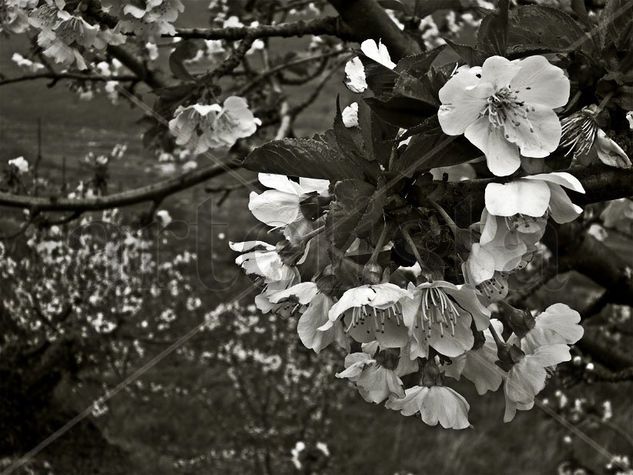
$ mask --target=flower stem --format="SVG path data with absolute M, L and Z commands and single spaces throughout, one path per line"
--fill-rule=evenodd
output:
M 387 233 L 387 226 L 384 222 L 381 233 L 369 259 L 368 264 L 372 264 L 376 263 L 378 255 L 383 248 Z
M 602 100 L 598 106 L 598 108 L 597 113 L 601 112 L 607 104 L 614 94 L 614 91 L 610 91 Z
M 455 222 L 453 220 L 441 206 L 432 200 L 429 199 L 429 201 L 436 209 L 445 222 L 453 233 L 455 236 L 457 232 L 457 226 Z
M 319 227 L 310 232 L 304 236 L 303 241 L 305 242 L 309 240 L 324 231 L 326 226 L 324 225 L 323 225 Z
M 411 248 L 414 255 L 417 261 L 423 269 L 426 267 L 423 262 L 416 245 L 412 238 L 406 229 L 403 228 L 401 231 L 403 236 Z

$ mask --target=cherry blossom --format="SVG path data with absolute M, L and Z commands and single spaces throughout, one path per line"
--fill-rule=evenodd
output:
M 317 353 L 335 341 L 344 349 L 349 346 L 340 321 L 335 322 L 333 326 L 326 330 L 322 331 L 318 329 L 328 322 L 328 313 L 333 304 L 332 298 L 319 290 L 317 284 L 313 282 L 306 282 L 297 284 L 289 288 L 276 293 L 271 296 L 270 301 L 275 304 L 292 298 L 304 307 L 297 324 L 297 331 L 300 339 L 306 348 L 312 349 Z
M 405 416 L 409 416 L 419 413 L 423 422 L 431 426 L 435 426 L 439 423 L 443 428 L 460 430 L 470 427 L 468 419 L 468 413 L 470 406 L 464 397 L 451 388 L 444 386 L 433 386 L 429 387 L 416 385 L 405 390 L 404 398 L 390 398 L 386 404 L 387 408 L 398 411 Z
M 342 120 L 345 127 L 350 128 L 354 127 L 358 127 L 359 123 L 358 114 L 359 107 L 357 102 L 353 102 L 342 111 Z
M 27 160 L 22 156 L 20 156 L 15 158 L 8 161 L 9 166 L 13 166 L 18 173 L 19 174 L 24 174 L 28 172 L 29 168 L 29 164 Z
M 390 283 L 372 285 L 365 285 L 347 290 L 328 312 L 328 321 L 319 329 L 327 330 L 344 316 L 346 331 L 358 342 L 365 343 L 377 340 L 382 348 L 404 347 L 408 341 L 407 329 L 404 325 L 400 302 L 405 297 L 409 295 L 408 291 Z
M 552 344 L 532 348 L 521 346 L 526 352 L 519 356 L 519 359 L 508 372 L 505 380 L 504 389 L 506 401 L 506 408 L 504 416 L 504 422 L 510 422 L 514 417 L 517 410 L 530 410 L 533 406 L 535 396 L 544 389 L 547 376 L 546 368 L 553 367 L 560 363 L 572 359 L 567 344 Z
M 366 401 L 378 404 L 388 398 L 401 398 L 405 396 L 404 385 L 394 370 L 386 368 L 370 355 L 364 352 L 348 354 L 345 359 L 345 370 L 336 374 L 337 378 L 347 378 L 356 384 L 361 395 Z
M 474 341 L 471 325 L 473 320 L 477 328 L 482 330 L 487 327 L 490 313 L 486 308 L 481 305 L 474 290 L 464 286 L 459 287 L 444 280 L 421 284 L 416 287 L 412 285 L 408 289 L 412 297 L 403 299 L 401 303 L 403 318 L 412 339 L 411 344 L 411 357 L 427 357 L 429 353 L 429 347 L 446 356 L 453 357 L 464 353 L 472 348 Z
M 271 189 L 259 194 L 255 192 L 250 192 L 248 208 L 256 219 L 272 227 L 282 227 L 300 220 L 305 220 L 301 211 L 301 201 L 311 194 L 324 197 L 328 195 L 329 181 L 320 179 L 300 178 L 298 182 L 294 181 L 283 175 L 259 173 L 258 178 L 261 184 Z
M 489 170 L 497 176 L 506 176 L 515 172 L 520 166 L 520 155 L 537 158 L 546 157 L 558 147 L 561 136 L 561 126 L 554 109 L 565 105 L 569 98 L 569 81 L 562 69 L 552 65 L 544 56 L 531 56 L 514 62 L 499 56 L 493 56 L 485 60 L 482 67 L 461 67 L 438 92 L 441 103 L 438 116 L 442 130 L 449 135 L 464 135 L 472 143 L 484 152 Z
M 584 332 L 583 328 L 579 323 L 581 319 L 580 314 L 565 304 L 558 303 L 550 306 L 544 311 L 534 318 L 534 327 L 527 333 L 522 341 L 522 347 L 533 349 L 543 345 L 563 343 L 570 345 L 575 343 L 583 336 Z

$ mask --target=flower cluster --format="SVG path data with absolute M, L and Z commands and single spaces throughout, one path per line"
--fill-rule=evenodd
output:
M 248 137 L 254 134 L 261 122 L 249 109 L 246 100 L 240 97 L 231 96 L 226 98 L 223 104 L 194 104 L 186 107 L 180 106 L 176 109 L 174 117 L 169 123 L 169 129 L 176 138 L 176 143 L 191 149 L 193 154 L 201 154 L 212 148 L 230 148 L 238 139 Z
M 339 162 L 352 155 L 374 154 L 365 168 L 357 162 L 348 170 L 337 164 L 327 173 L 308 167 L 311 178 L 259 173 L 259 182 L 269 190 L 250 193 L 249 211 L 279 237 L 275 244 L 259 241 L 231 243 L 231 249 L 242 254 L 235 260 L 263 289 L 254 301 L 262 312 L 297 316 L 297 331 L 302 344 L 318 353 L 331 345 L 347 351 L 343 369 L 335 375 L 354 384 L 364 400 L 409 415 L 419 414 L 424 423 L 455 429 L 469 428 L 469 402 L 449 385 L 450 380 L 467 379 L 482 394 L 503 388 L 506 398 L 505 422 L 513 419 L 517 410 L 530 410 L 553 368 L 571 359 L 570 348 L 583 335 L 579 313 L 561 302 L 534 316 L 506 303 L 512 275 L 526 268 L 534 257 L 542 253 L 541 241 L 549 219 L 561 224 L 575 220 L 582 212 L 567 193 L 585 193 L 582 183 L 567 171 L 515 175 L 524 159 L 543 159 L 559 149 L 563 129 L 557 112 L 570 98 L 570 82 L 565 71 L 539 55 L 513 60 L 491 55 L 479 66 L 459 66 L 437 90 L 440 103 L 437 117 L 442 133 L 451 136 L 465 135 L 464 146 L 483 152 L 488 169 L 494 176 L 510 178 L 488 180 L 482 187 L 484 206 L 478 222 L 465 229 L 459 228 L 440 203 L 442 188 L 410 199 L 417 180 L 407 182 L 399 161 L 420 153 L 420 140 L 414 132 L 393 128 L 393 148 L 382 156 L 376 141 L 367 145 L 367 108 L 356 101 L 339 113 L 332 135 L 324 134 L 323 142 L 335 140 L 342 151 Z M 412 76 L 398 76 L 416 60 L 408 59 L 396 65 L 384 44 L 368 39 L 361 44 L 360 55 L 347 62 L 346 86 L 355 93 L 380 96 L 380 101 L 390 101 L 397 93 L 410 94 Z M 428 180 L 469 181 L 478 176 L 474 166 L 454 159 L 451 165 L 420 170 L 431 175 Z M 403 181 L 392 191 L 379 186 L 396 176 Z M 379 116 L 378 99 L 372 97 L 372 112 Z M 396 83 L 390 95 L 382 95 L 387 83 Z M 347 173 L 337 180 L 336 173 Z

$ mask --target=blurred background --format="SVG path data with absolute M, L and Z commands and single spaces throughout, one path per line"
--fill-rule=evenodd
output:
M 235 264 L 227 242 L 266 237 L 266 229 L 247 212 L 248 190 L 240 188 L 223 195 L 207 189 L 239 183 L 228 175 L 168 198 L 161 206 L 172 218 L 161 224 L 143 222 L 144 206 L 113 213 L 94 213 L 71 225 L 62 224 L 28 237 L 4 241 L 0 269 L 0 333 L 0 471 L 76 416 L 81 420 L 24 466 L 19 473 L 92 474 L 193 474 L 222 473 L 531 474 L 560 473 L 577 464 L 602 472 L 609 461 L 601 447 L 614 454 L 630 454 L 633 449 L 632 383 L 551 383 L 541 396 L 545 408 L 519 413 L 511 424 L 503 424 L 503 393 L 479 397 L 467 383 L 456 388 L 471 402 L 473 429 L 457 432 L 428 427 L 415 417 L 406 418 L 362 400 L 347 381 L 334 378 L 344 362 L 334 348 L 317 356 L 300 345 L 292 319 L 259 314 L 252 304 L 254 286 Z M 0 164 L 21 155 L 33 162 L 39 156 L 39 174 L 62 191 L 92 177 L 95 157 L 110 156 L 107 183 L 109 193 L 129 189 L 174 175 L 173 165 L 157 161 L 143 146 L 139 111 L 124 103 L 115 106 L 101 95 L 82 99 L 63 82 L 48 88 L 46 81 L 33 81 L 0 87 Z M 587 278 L 568 274 L 544 287 L 533 297 L 532 306 L 542 309 L 557 300 L 584 310 L 601 290 Z M 297 120 L 293 132 L 302 137 L 327 128 L 332 122 L 336 94 L 349 104 L 341 70 L 332 76 L 315 102 Z M 27 46 L 12 37 L 0 41 L 0 68 L 6 77 L 18 72 L 10 57 Z M 189 2 L 179 24 L 198 27 L 207 14 L 205 2 Z M 606 306 L 599 324 L 621 320 L 631 332 L 630 308 Z M 614 234 L 607 242 L 633 264 L 631 241 Z M 1 211 L 0 229 L 10 229 L 23 217 L 13 212 Z M 290 100 L 298 103 L 313 91 L 310 84 L 291 89 Z M 136 377 L 135 372 L 167 349 L 168 353 L 153 367 Z M 278 48 L 305 49 L 307 39 L 281 42 Z M 251 181 L 255 175 L 244 171 L 239 175 Z

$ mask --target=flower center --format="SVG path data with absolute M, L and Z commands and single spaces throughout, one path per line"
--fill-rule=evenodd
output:
M 529 108 L 525 107 L 525 102 L 517 100 L 517 92 L 512 90 L 508 87 L 504 87 L 497 91 L 487 99 L 487 103 L 481 113 L 481 116 L 487 116 L 491 124 L 496 127 L 501 127 L 509 120 L 513 125 L 518 127 L 520 124 L 520 119 L 527 120 L 527 115 Z M 531 125 L 529 130 L 533 131 Z
M 544 225 L 543 221 L 543 217 L 533 217 L 520 214 L 517 214 L 512 216 L 506 217 L 504 218 L 506 226 L 509 231 L 516 231 L 524 233 L 529 233 L 538 231 L 541 225 Z M 547 215 L 547 211 L 545 215 Z
M 444 327 L 450 328 L 450 332 L 454 337 L 455 331 L 455 324 L 460 314 L 460 308 L 455 304 L 452 299 L 448 297 L 444 291 L 438 288 L 424 289 L 419 309 L 421 309 L 417 316 L 415 324 L 415 328 L 421 328 L 425 334 L 425 338 L 430 338 L 433 326 L 439 326 L 440 336 L 444 337 Z
M 403 322 L 402 313 L 400 305 L 397 303 L 384 309 L 378 309 L 370 306 L 354 307 L 346 312 L 346 314 L 351 321 L 345 331 L 348 332 L 354 327 L 365 324 L 368 319 L 372 319 L 374 324 L 375 331 L 385 333 L 385 324 L 392 319 L 399 327 Z M 368 327 L 366 331 L 369 335 L 371 333 L 371 329 Z

